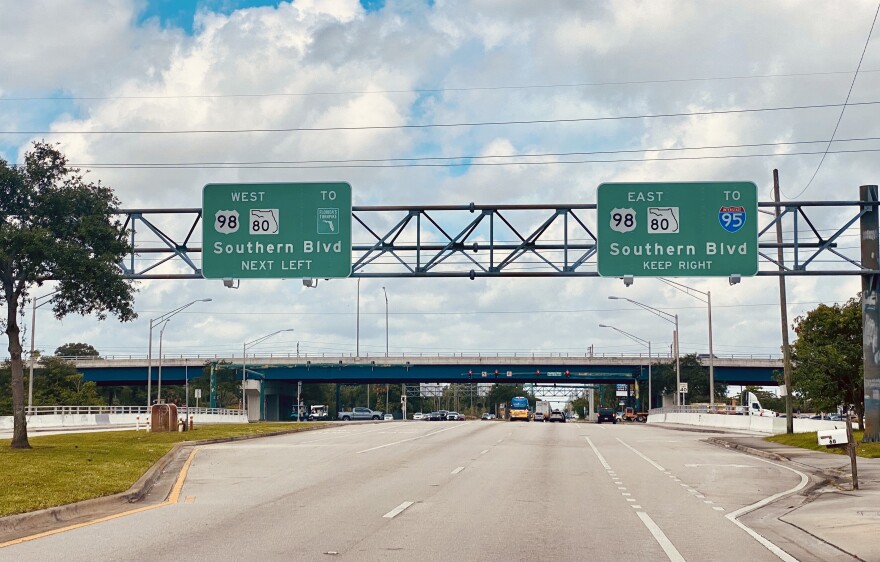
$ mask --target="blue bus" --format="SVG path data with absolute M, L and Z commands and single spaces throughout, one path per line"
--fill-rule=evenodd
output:
M 509 421 L 520 420 L 530 421 L 529 401 L 526 397 L 518 396 L 511 399 L 508 416 L 509 415 Z

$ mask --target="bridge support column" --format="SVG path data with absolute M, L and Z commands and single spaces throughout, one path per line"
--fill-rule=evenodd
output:
M 209 392 L 210 402 L 210 408 L 217 408 L 217 389 L 215 369 L 216 365 L 213 362 L 210 367 L 210 388 Z

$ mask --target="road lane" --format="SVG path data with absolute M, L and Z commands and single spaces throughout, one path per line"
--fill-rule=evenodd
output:
M 201 447 L 196 455 L 178 503 L 0 550 L 0 557 L 21 560 L 178 560 L 189 553 L 206 560 L 311 560 L 328 557 L 340 560 L 512 560 L 546 558 L 589 560 L 624 559 L 683 560 L 779 560 L 770 551 L 724 517 L 726 513 L 792 486 L 792 475 L 771 465 L 761 466 L 754 459 L 700 442 L 697 435 L 683 435 L 642 425 L 550 424 L 495 422 L 360 423 L 321 431 Z M 604 467 L 590 443 L 606 462 Z

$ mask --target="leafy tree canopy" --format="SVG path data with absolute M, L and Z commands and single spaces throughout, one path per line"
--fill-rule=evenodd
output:
M 853 404 L 861 421 L 864 410 L 862 336 L 862 316 L 860 299 L 852 298 L 843 305 L 820 305 L 805 315 L 795 319 L 794 328 L 797 338 L 792 347 L 793 368 L 792 373 L 792 383 L 794 391 L 802 395 L 816 411 L 834 411 L 841 405 Z
M 54 355 L 58 357 L 99 357 L 99 352 L 92 345 L 85 343 L 66 343 L 56 349 Z
M 74 364 L 57 357 L 46 357 L 41 360 L 41 368 L 35 373 L 34 388 L 34 405 L 104 405 L 105 401 L 98 393 L 98 388 L 95 382 L 85 381 L 83 375 L 76 371 Z
M 0 158 L 0 305 L 6 304 L 5 330 L 10 358 L 14 430 L 11 444 L 12 448 L 29 448 L 26 429 L 21 340 L 17 314 L 28 301 L 30 290 L 48 280 L 56 281 L 55 292 L 50 300 L 56 319 L 71 313 L 92 314 L 103 320 L 109 312 L 126 321 L 134 319 L 132 283 L 124 278 L 118 265 L 131 249 L 124 226 L 114 215 L 119 203 L 110 188 L 86 181 L 78 169 L 69 167 L 65 156 L 55 147 L 44 142 L 36 142 L 26 154 L 22 165 L 10 165 Z

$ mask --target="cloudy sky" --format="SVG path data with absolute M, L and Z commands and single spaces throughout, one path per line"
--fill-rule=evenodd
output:
M 348 181 L 355 205 L 515 204 L 595 203 L 598 184 L 616 181 L 754 181 L 761 201 L 772 200 L 772 169 L 779 169 L 784 200 L 854 200 L 860 185 L 880 183 L 880 39 L 867 40 L 878 8 L 876 1 L 757 1 L 311 0 L 276 2 L 253 0 L 0 0 L 0 158 L 18 163 L 34 139 L 56 141 L 72 161 L 115 190 L 124 208 L 200 208 L 202 186 L 208 183 Z M 360 354 L 382 354 L 385 348 L 385 287 L 388 295 L 390 353 L 519 352 L 620 354 L 643 352 L 641 346 L 597 325 L 610 324 L 652 342 L 655 350 L 668 352 L 672 333 L 669 324 L 609 295 L 625 296 L 680 316 L 682 352 L 707 351 L 706 305 L 654 279 L 639 279 L 627 289 L 619 279 L 545 277 L 537 279 L 363 279 L 360 284 Z M 255 349 L 268 353 L 355 353 L 357 281 L 327 280 L 308 290 L 297 280 L 245 281 L 234 291 L 213 280 L 139 282 L 136 306 L 140 318 L 128 324 L 76 317 L 55 321 L 46 308 L 39 310 L 36 347 L 50 352 L 65 342 L 85 341 L 106 355 L 145 355 L 149 320 L 195 299 L 212 298 L 175 317 L 166 329 L 164 346 L 169 354 L 240 354 L 242 343 L 279 329 L 294 328 Z M 712 294 L 715 353 L 778 356 L 781 343 L 777 278 L 756 276 L 731 287 L 725 279 L 681 278 L 681 282 Z M 844 302 L 860 289 L 858 276 L 790 278 L 787 285 L 791 320 L 821 303 Z M 827 237 L 855 214 L 853 208 L 817 214 L 818 227 Z M 851 231 L 838 240 L 842 254 L 858 256 L 858 237 Z M 363 231 L 355 230 L 354 243 L 370 241 Z M 844 268 L 830 260 L 819 268 Z

